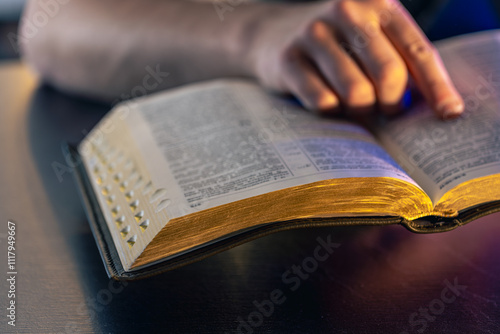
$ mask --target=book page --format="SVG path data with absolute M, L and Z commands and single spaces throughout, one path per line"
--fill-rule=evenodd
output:
M 439 120 L 424 103 L 419 103 L 408 114 L 380 126 L 376 131 L 384 146 L 408 173 L 427 193 L 435 204 L 446 192 L 465 181 L 494 174 L 500 173 L 500 32 L 485 32 L 462 37 L 457 37 L 438 44 L 438 48 L 454 82 L 466 102 L 466 111 L 462 118 L 445 122 Z
M 166 210 L 170 218 L 180 217 L 190 213 L 273 191 L 323 180 L 353 177 L 392 177 L 416 184 L 381 147 L 367 130 L 350 122 L 321 118 L 305 111 L 293 103 L 271 96 L 255 84 L 242 81 L 218 81 L 198 85 L 143 99 L 136 104 L 126 119 L 133 137 L 145 161 L 155 187 L 167 189 L 172 203 Z

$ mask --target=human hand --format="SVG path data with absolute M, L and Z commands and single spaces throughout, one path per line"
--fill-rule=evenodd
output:
M 284 92 L 292 93 L 309 109 L 325 113 L 343 109 L 356 113 L 361 113 L 372 110 L 377 106 L 388 115 L 397 112 L 408 82 L 409 72 L 426 100 L 440 118 L 449 119 L 459 116 L 464 111 L 464 103 L 451 81 L 436 50 L 409 14 L 397 0 L 331 0 L 320 3 L 278 6 L 264 18 L 259 32 L 255 36 L 251 54 L 252 71 L 264 86 Z

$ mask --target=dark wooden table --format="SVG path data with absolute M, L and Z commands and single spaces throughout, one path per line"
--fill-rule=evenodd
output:
M 0 332 L 67 333 L 385 333 L 500 333 L 500 214 L 492 215 L 451 232 L 434 235 L 415 235 L 401 227 L 317 228 L 277 233 L 246 244 L 183 268 L 144 280 L 122 284 L 108 280 L 76 191 L 70 168 L 61 174 L 60 166 L 65 164 L 60 147 L 62 140 L 77 141 L 106 113 L 107 107 L 66 96 L 38 84 L 34 76 L 19 62 L 3 63 L 0 67 L 0 245 L 3 277 L 7 277 L 7 223 L 9 219 L 16 223 L 16 328 L 7 325 L 8 282 L 2 278 L 0 298 L 1 320 Z M 319 244 L 318 237 L 339 244 L 328 257 L 309 273 L 292 273 L 294 266 L 307 264 Z

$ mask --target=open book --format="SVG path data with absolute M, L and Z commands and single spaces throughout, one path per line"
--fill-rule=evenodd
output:
M 480 216 L 497 211 L 500 205 L 500 32 L 487 32 L 441 41 L 437 46 L 455 82 L 466 102 L 466 114 L 457 120 L 445 122 L 438 120 L 423 102 L 417 104 L 403 116 L 390 120 L 379 117 L 368 128 L 346 120 L 321 118 L 300 108 L 297 104 L 269 94 L 254 83 L 241 80 L 220 80 L 197 84 L 119 104 L 91 131 L 72 154 L 82 160 L 77 176 L 94 232 L 110 276 L 117 278 L 136 278 L 188 263 L 264 234 L 293 227 L 347 225 L 402 224 L 414 232 L 435 232 L 451 230 Z

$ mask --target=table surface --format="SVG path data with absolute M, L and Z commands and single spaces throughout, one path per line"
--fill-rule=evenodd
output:
M 0 63 L 0 150 L 2 154 L 0 172 L 0 250 L 7 254 L 7 223 L 9 219 L 16 223 L 16 328 L 7 325 L 6 316 L 8 282 L 2 279 L 0 296 L 1 322 L 0 332 L 75 333 L 371 333 L 500 333 L 500 214 L 492 215 L 450 232 L 431 235 L 416 235 L 399 226 L 314 228 L 281 232 L 261 238 L 191 265 L 147 279 L 123 284 L 108 280 L 77 193 L 70 168 L 61 169 L 65 162 L 59 145 L 65 140 L 77 143 L 107 111 L 107 107 L 64 95 L 41 85 L 26 67 L 18 62 Z M 289 272 L 296 265 L 308 262 L 318 244 L 317 237 L 340 244 L 327 259 L 301 277 Z M 6 255 L 2 255 L 2 271 L 7 275 Z

